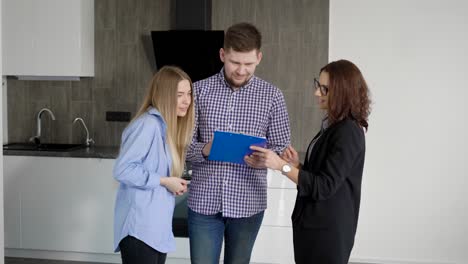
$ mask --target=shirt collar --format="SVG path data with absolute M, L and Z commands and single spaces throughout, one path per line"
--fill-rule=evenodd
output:
M 232 89 L 231 85 L 228 83 L 225 77 L 224 67 L 223 66 L 219 73 L 219 77 L 220 81 L 224 82 L 225 85 L 231 89 Z M 254 74 L 245 85 L 239 88 L 239 90 L 241 90 L 245 88 L 248 88 L 253 82 L 256 77 Z
M 155 108 L 151 106 L 150 106 L 147 111 L 149 114 L 157 116 L 162 118 L 162 116 L 160 112 Z
M 155 108 L 152 106 L 150 106 L 147 111 L 148 114 L 158 117 L 161 122 L 163 129 L 165 130 L 167 127 L 166 123 L 163 117 L 159 111 Z

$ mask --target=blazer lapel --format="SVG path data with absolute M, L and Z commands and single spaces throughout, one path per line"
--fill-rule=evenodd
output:
M 318 138 L 322 133 L 322 131 L 319 131 L 310 142 L 307 149 L 304 159 L 304 167 L 308 167 L 309 161 L 308 156 L 309 158 L 309 152 L 313 150 L 311 148 L 313 144 Z

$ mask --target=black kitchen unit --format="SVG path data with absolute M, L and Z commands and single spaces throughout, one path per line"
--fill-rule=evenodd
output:
M 188 237 L 188 221 L 187 223 L 188 211 L 187 202 L 188 196 L 188 192 L 187 192 L 181 196 L 176 197 L 174 213 L 173 218 L 173 232 L 175 237 Z M 189 181 L 191 180 L 191 166 L 190 162 L 186 162 L 182 178 Z M 190 184 L 189 187 L 190 189 Z
M 224 37 L 224 31 L 198 30 L 171 30 L 167 31 L 152 31 L 151 33 L 157 70 L 166 65 L 171 65 L 180 67 L 189 75 L 193 82 L 206 78 L 219 72 L 223 66 L 219 56 L 219 50 L 223 47 Z M 174 210 L 173 223 L 173 232 L 176 237 L 188 237 L 188 225 L 187 220 L 188 210 L 187 205 L 188 193 L 176 198 L 176 205 Z M 191 179 L 191 167 L 190 162 L 186 162 L 183 178 L 189 180 Z

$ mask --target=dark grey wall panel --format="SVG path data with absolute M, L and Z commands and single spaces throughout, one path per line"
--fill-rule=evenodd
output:
M 290 116 L 292 139 L 292 144 L 300 151 L 305 151 L 309 141 L 319 129 L 322 113 L 316 106 L 316 100 L 313 95 L 313 78 L 318 76 L 318 72 L 328 61 L 329 1 L 321 0 L 288 1 L 278 0 L 242 0 L 238 1 L 222 0 L 213 1 L 213 29 L 217 30 L 226 28 L 233 23 L 244 21 L 255 23 L 263 33 L 263 59 L 257 70 L 257 75 L 279 87 L 284 93 Z

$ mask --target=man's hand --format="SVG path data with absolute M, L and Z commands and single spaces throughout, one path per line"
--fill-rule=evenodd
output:
M 213 139 L 212 139 L 203 147 L 202 152 L 202 153 L 204 157 L 208 157 L 210 153 L 213 141 Z

